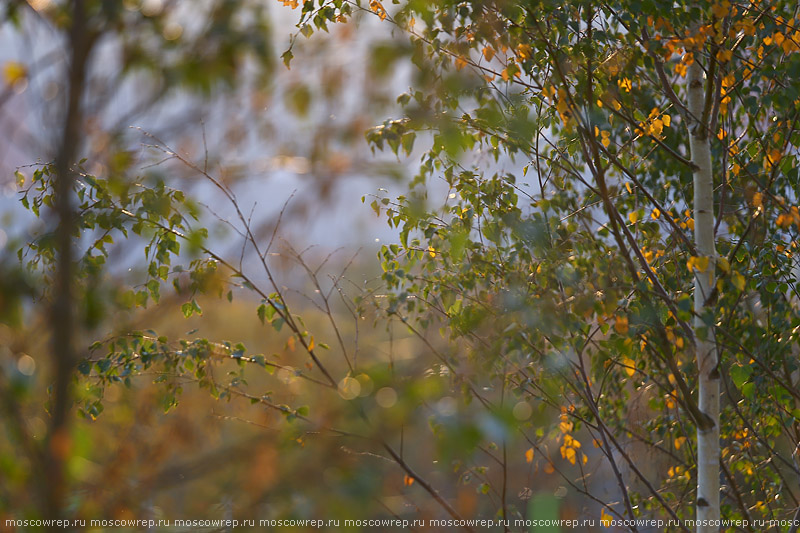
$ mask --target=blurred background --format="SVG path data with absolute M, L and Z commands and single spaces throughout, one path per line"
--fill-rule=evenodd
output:
M 80 97 L 83 113 L 77 150 L 82 183 L 101 177 L 109 191 L 140 187 L 181 191 L 209 238 L 176 254 L 157 299 L 153 295 L 147 232 L 107 243 L 101 270 L 82 275 L 77 291 L 75 348 L 81 360 L 95 361 L 112 340 L 126 338 L 179 349 L 204 338 L 217 347 L 206 351 L 221 360 L 200 377 L 193 367 L 130 363 L 135 372 L 110 379 L 94 366 L 73 380 L 68 443 L 64 447 L 63 516 L 86 518 L 291 518 L 448 517 L 446 510 L 422 485 L 434 487 L 461 517 L 499 517 L 507 504 L 521 516 L 576 518 L 584 505 L 553 472 L 552 463 L 533 461 L 534 451 L 514 430 L 520 420 L 544 427 L 554 416 L 523 402 L 506 405 L 502 419 L 462 400 L 463 392 L 441 357 L 461 349 L 432 327 L 420 337 L 372 304 L 381 268 L 374 256 L 382 244 L 396 242 L 399 234 L 369 207 L 375 198 L 404 194 L 420 163 L 417 151 L 402 158 L 370 149 L 364 132 L 402 115 L 396 98 L 411 86 L 426 83 L 426 74 L 412 67 L 407 35 L 393 30 L 369 9 L 348 14 L 351 20 L 323 31 L 311 24 L 298 25 L 297 2 L 229 0 L 122 0 L 85 2 L 86 30 L 93 40 Z M 39 217 L 21 205 L 27 191 L 34 196 L 36 173 L 56 158 L 64 128 L 73 35 L 72 2 L 32 0 L 4 4 L 0 29 L 0 358 L 4 429 L 0 435 L 0 531 L 8 518 L 41 517 L 47 476 L 39 457 L 42 446 L 53 446 L 49 428 L 53 375 L 49 298 L 52 282 L 46 244 L 57 223 L 45 200 Z M 279 290 L 279 302 L 302 318 L 297 330 L 266 325 L 258 306 Z M 315 344 L 336 385 L 331 389 L 307 356 Z M 100 229 L 83 228 L 74 241 L 82 253 L 93 248 Z M 520 165 L 476 154 L 489 168 Z M 446 197 L 448 187 L 431 184 L 431 201 Z M 507 469 L 497 458 L 512 454 L 521 468 Z M 144 351 L 108 348 L 141 360 Z M 149 302 L 130 303 L 147 286 Z M 212 264 L 201 283 L 194 274 Z

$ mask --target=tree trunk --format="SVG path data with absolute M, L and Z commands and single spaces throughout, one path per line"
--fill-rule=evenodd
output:
M 688 68 L 688 108 L 691 116 L 688 124 L 690 139 L 691 159 L 695 167 L 693 174 L 694 200 L 694 232 L 698 257 L 708 257 L 708 268 L 695 270 L 694 305 L 694 330 L 698 375 L 698 402 L 700 411 L 707 417 L 697 422 L 697 490 L 696 517 L 698 521 L 697 532 L 719 531 L 719 526 L 701 522 L 718 520 L 720 516 L 720 488 L 719 473 L 720 457 L 719 434 L 719 386 L 718 357 L 713 328 L 701 319 L 706 309 L 706 302 L 714 287 L 716 254 L 715 250 L 713 180 L 710 139 L 708 129 L 708 113 L 703 113 L 706 106 L 706 83 L 713 84 L 713 80 L 704 80 L 704 72 L 696 59 Z
M 58 152 L 55 157 L 54 202 L 56 225 L 55 231 L 56 261 L 51 312 L 53 379 L 52 391 L 50 399 L 50 423 L 44 451 L 44 466 L 49 478 L 44 481 L 45 518 L 59 519 L 64 518 L 67 490 L 66 463 L 71 449 L 69 416 L 72 400 L 70 386 L 76 361 L 76 353 L 74 347 L 76 323 L 75 319 L 74 266 L 73 235 L 76 223 L 76 215 L 72 200 L 74 177 L 72 166 L 81 143 L 81 135 L 83 115 L 82 103 L 87 75 L 87 66 L 91 44 L 85 22 L 86 16 L 83 0 L 73 0 L 72 4 L 68 75 L 68 91 Z M 55 531 L 59 527 L 53 526 L 48 530 Z

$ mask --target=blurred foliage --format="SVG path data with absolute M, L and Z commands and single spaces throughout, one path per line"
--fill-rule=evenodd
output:
M 800 493 L 795 449 L 800 435 L 797 335 L 800 325 L 796 287 L 798 100 L 787 82 L 798 75 L 800 35 L 791 5 L 723 2 L 663 6 L 660 2 L 409 2 L 283 1 L 298 21 L 287 50 L 274 50 L 269 39 L 271 11 L 261 2 L 222 0 L 191 4 L 163 1 L 39 1 L 6 3 L 5 20 L 23 32 L 30 17 L 70 42 L 75 5 L 82 4 L 97 58 L 112 57 L 114 75 L 87 87 L 86 138 L 69 189 L 74 208 L 75 285 L 81 356 L 72 387 L 76 419 L 64 449 L 69 480 L 63 515 L 88 519 L 117 517 L 356 518 L 572 518 L 616 518 L 692 518 L 696 502 L 697 369 L 691 323 L 698 317 L 715 336 L 723 394 L 721 428 L 722 517 L 733 519 L 788 519 L 794 515 Z M 380 275 L 361 259 L 302 247 L 279 236 L 293 225 L 285 205 L 271 225 L 256 224 L 228 169 L 215 165 L 215 142 L 183 150 L 148 131 L 138 153 L 120 128 L 129 126 L 130 113 L 103 115 L 96 107 L 119 89 L 143 97 L 131 112 L 158 110 L 174 90 L 200 109 L 213 106 L 222 95 L 266 83 L 279 69 L 310 70 L 318 79 L 292 78 L 283 90 L 277 127 L 334 114 L 352 83 L 298 52 L 325 32 L 363 32 L 369 18 L 401 37 L 371 44 L 363 62 L 370 95 L 396 91 L 399 71 L 409 71 L 411 88 L 397 97 L 399 115 L 369 129 L 360 115 L 330 136 L 332 124 L 313 122 L 314 141 L 298 140 L 304 155 L 284 154 L 283 163 L 309 161 L 316 177 L 347 173 L 364 148 L 352 134 L 361 127 L 374 154 L 386 151 L 420 166 L 406 193 L 363 197 L 399 236 L 379 250 Z M 58 174 L 47 155 L 14 176 L 22 204 L 36 220 L 23 238 L 9 240 L 19 259 L 0 261 L 0 385 L 5 431 L 0 442 L 0 519 L 43 516 L 40 486 L 48 477 L 41 460 L 54 362 L 48 360 L 46 308 L 58 264 L 53 209 Z M 707 74 L 709 140 L 714 158 L 717 257 L 703 257 L 695 251 L 692 173 L 686 75 L 696 61 Z M 695 277 L 712 274 L 717 284 L 699 318 L 691 306 Z M 9 96 L 30 76 L 28 66 L 14 61 L 4 71 Z M 206 184 L 214 201 L 201 201 L 186 190 L 189 179 Z M 189 127 L 179 120 L 157 125 L 160 131 Z M 303 209 L 322 212 L 329 206 L 307 200 Z M 225 147 L 247 144 L 235 134 Z

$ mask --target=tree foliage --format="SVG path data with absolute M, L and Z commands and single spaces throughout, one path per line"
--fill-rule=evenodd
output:
M 382 200 L 389 224 L 401 230 L 401 245 L 382 249 L 384 280 L 396 291 L 386 311 L 425 326 L 444 323 L 457 347 L 450 359 L 466 391 L 495 390 L 494 405 L 524 401 L 563 414 L 557 428 L 519 427 L 535 450 L 560 442 L 560 454 L 542 453 L 542 461 L 567 463 L 577 489 L 592 493 L 572 431 L 579 428 L 599 447 L 618 482 L 620 503 L 605 510 L 612 515 L 689 517 L 709 502 L 695 493 L 697 450 L 692 429 L 718 424 L 721 434 L 722 517 L 750 520 L 794 515 L 796 465 L 791 457 L 797 429 L 796 302 L 797 97 L 784 81 L 796 75 L 799 41 L 792 5 L 724 2 L 667 7 L 653 2 L 593 3 L 487 3 L 409 4 L 392 19 L 411 34 L 417 66 L 437 76 L 403 97 L 408 115 L 372 132 L 375 144 L 396 139 L 433 128 L 433 137 L 409 196 Z M 713 230 L 718 256 L 699 253 L 692 239 L 697 211 L 691 173 L 697 170 L 692 136 L 708 142 L 713 155 Z M 697 395 L 700 371 L 695 354 L 699 336 L 712 338 L 721 362 L 705 371 L 722 379 L 723 408 L 720 420 L 709 420 Z M 442 178 L 448 186 L 447 201 L 425 208 L 431 180 Z M 522 162 L 522 171 L 486 171 L 486 157 Z M 701 296 L 700 310 L 692 305 L 694 279 L 711 276 L 713 290 Z M 704 100 L 697 113 L 688 103 L 693 65 Z M 658 469 L 646 468 L 631 447 L 636 441 L 653 456 Z M 633 415 L 640 401 L 646 414 Z M 458 77 L 485 82 L 457 83 Z

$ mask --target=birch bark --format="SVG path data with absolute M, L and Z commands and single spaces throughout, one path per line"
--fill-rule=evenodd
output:
M 714 229 L 713 173 L 708 125 L 703 123 L 706 91 L 706 84 L 714 81 L 705 79 L 704 71 L 697 60 L 688 68 L 688 101 L 691 160 L 695 167 L 693 174 L 694 204 L 694 235 L 698 256 L 708 258 L 708 268 L 695 271 L 694 304 L 695 313 L 694 328 L 698 377 L 698 403 L 700 411 L 708 417 L 697 424 L 697 500 L 696 505 L 697 533 L 719 531 L 719 527 L 707 522 L 720 519 L 720 496 L 719 395 L 718 355 L 712 327 L 705 323 L 702 318 L 706 310 L 706 301 L 714 288 L 716 255 Z

